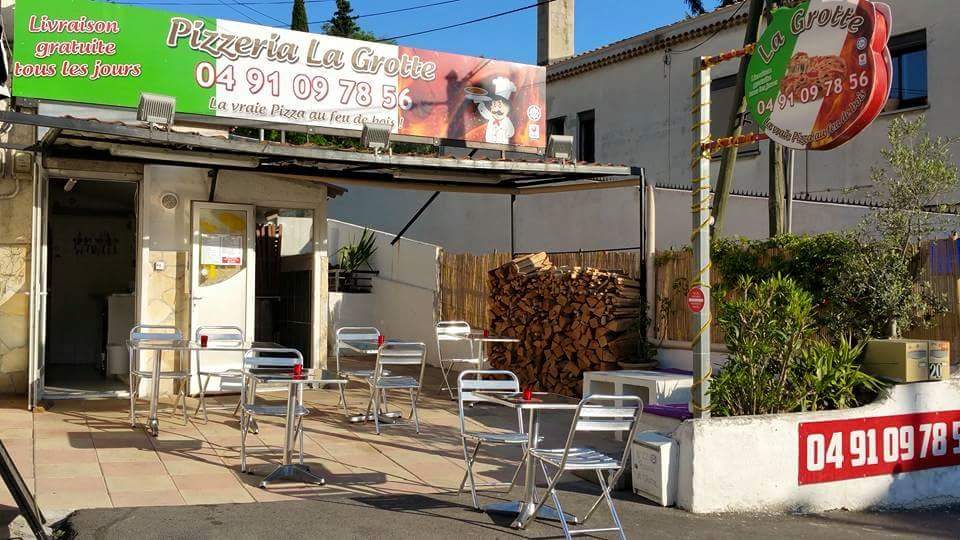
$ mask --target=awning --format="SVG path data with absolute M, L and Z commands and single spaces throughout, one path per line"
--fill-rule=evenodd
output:
M 169 131 L 160 130 L 145 123 L 112 123 L 95 120 L 0 111 L 0 122 L 35 126 L 48 129 L 37 144 L 19 149 L 43 152 L 44 157 L 135 163 L 160 163 L 210 167 L 222 170 L 245 170 L 328 183 L 361 184 L 398 189 L 420 189 L 434 191 L 523 195 L 640 186 L 643 179 L 643 168 L 546 160 L 492 159 L 471 157 L 402 155 L 260 141 L 199 131 L 183 132 L 180 125 Z

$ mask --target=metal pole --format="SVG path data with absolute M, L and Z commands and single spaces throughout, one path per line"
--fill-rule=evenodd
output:
M 694 374 L 690 408 L 695 418 L 706 418 L 710 416 L 709 384 L 712 368 L 710 360 L 711 337 L 710 250 L 711 198 L 710 153 L 704 146 L 711 140 L 710 104 L 711 69 L 705 65 L 703 56 L 694 59 L 693 78 L 693 102 L 692 119 L 693 125 L 692 166 L 692 238 L 693 258 L 691 287 L 701 287 L 704 297 L 704 304 L 701 310 L 693 315 L 693 328 L 698 330 L 692 341 L 693 368 Z
M 390 243 L 391 246 L 399 242 L 402 237 L 407 231 L 419 218 L 423 213 L 435 200 L 440 195 L 441 191 L 436 191 L 405 225 Z
M 768 216 L 769 220 L 768 231 L 768 236 L 772 238 L 785 232 L 785 215 L 784 206 L 785 202 L 784 175 L 783 146 L 770 139 L 769 144 L 769 179 Z
M 784 148 L 785 178 L 786 187 L 785 192 L 786 199 L 785 208 L 785 232 L 792 235 L 793 215 L 794 189 L 795 173 L 795 151 L 788 148 Z
M 516 258 L 515 231 L 515 213 L 516 195 L 511 193 L 510 198 L 510 243 L 511 259 Z

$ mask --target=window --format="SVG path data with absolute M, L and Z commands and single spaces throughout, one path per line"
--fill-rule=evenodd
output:
M 731 135 L 727 132 L 731 116 L 735 113 L 736 105 L 734 101 L 737 76 L 734 75 L 715 79 L 711 82 L 711 138 L 716 139 Z M 740 146 L 738 156 L 759 154 L 759 142 L 755 142 L 748 145 Z M 744 120 L 742 134 L 757 133 L 757 127 L 749 113 Z M 722 152 L 716 152 L 713 157 L 718 159 Z
M 547 128 L 547 137 L 549 138 L 550 135 L 565 135 L 565 125 L 566 117 L 557 117 L 548 120 L 546 128 Z
M 596 162 L 595 147 L 595 114 L 594 110 L 578 113 L 578 150 L 576 158 L 581 161 L 592 163 Z
M 892 37 L 889 42 L 893 68 L 893 83 L 885 111 L 892 111 L 916 107 L 926 106 L 928 101 L 927 57 L 926 30 L 920 30 L 910 33 Z

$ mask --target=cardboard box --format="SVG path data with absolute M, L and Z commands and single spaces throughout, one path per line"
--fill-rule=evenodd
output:
M 863 364 L 863 370 L 873 376 L 895 382 L 904 383 L 949 379 L 949 342 L 905 339 L 893 339 L 889 340 L 869 340 Z
M 950 341 L 930 341 L 928 347 L 928 380 L 946 380 L 950 378 Z

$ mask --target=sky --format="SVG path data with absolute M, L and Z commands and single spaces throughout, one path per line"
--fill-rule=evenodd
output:
M 516 13 L 457 28 L 397 39 L 398 44 L 461 54 L 527 63 L 536 63 L 536 7 Z M 575 0 L 575 49 L 579 53 L 680 20 L 688 15 L 683 0 Z M 357 19 L 362 28 L 382 38 L 398 36 L 478 18 L 535 4 L 537 0 L 454 0 L 448 4 L 386 15 L 363 17 Z M 292 1 L 280 3 L 284 0 L 114 0 L 118 3 L 142 5 L 179 13 L 203 15 L 268 25 L 277 25 L 279 21 L 289 21 Z M 434 3 L 442 0 L 351 0 L 355 16 Z M 308 0 L 307 8 L 312 31 L 320 32 L 323 21 L 328 20 L 333 12 L 335 0 Z M 708 7 L 714 7 L 718 2 L 707 0 Z

